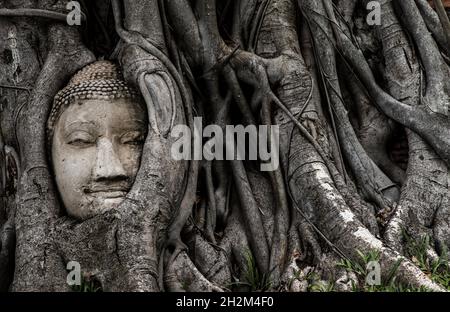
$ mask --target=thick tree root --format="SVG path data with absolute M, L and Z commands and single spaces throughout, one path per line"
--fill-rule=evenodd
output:
M 65 26 L 50 26 L 50 50 L 43 68 L 37 81 L 27 109 L 21 119 L 18 136 L 22 139 L 20 149 L 23 171 L 18 190 L 18 202 L 16 218 L 16 229 L 18 242 L 16 254 L 16 266 L 13 290 L 55 290 L 65 282 L 64 273 L 61 277 L 61 264 L 51 243 L 49 229 L 59 213 L 56 201 L 55 192 L 47 163 L 45 126 L 50 108 L 54 97 L 65 81 L 76 71 L 94 60 L 93 55 L 81 44 L 79 36 L 76 31 Z M 48 263 L 43 267 L 41 263 Z
M 225 290 L 211 282 L 200 273 L 197 268 L 192 262 L 186 253 L 181 252 L 174 260 L 165 273 L 165 280 L 164 280 L 167 290 L 172 291 L 178 291 L 213 292 L 221 292 Z
M 357 219 L 335 187 L 324 164 L 318 160 L 297 158 L 291 160 L 291 168 L 297 168 L 291 174 L 295 174 L 295 179 L 290 180 L 289 184 L 296 199 L 302 207 L 308 207 L 314 212 L 312 220 L 323 234 L 347 257 L 355 261 L 360 261 L 357 250 L 365 254 L 372 252 L 379 252 L 381 257 L 380 262 L 382 270 L 382 276 L 386 277 L 389 271 L 396 265 L 397 261 L 402 260 L 396 275 L 401 282 L 416 287 L 426 287 L 432 290 L 443 291 L 442 287 L 433 282 L 410 261 L 402 257 L 396 252 L 383 246 L 382 242 L 370 233 Z M 299 136 L 294 136 L 292 143 L 303 147 L 303 155 L 312 155 L 316 153 L 309 143 Z

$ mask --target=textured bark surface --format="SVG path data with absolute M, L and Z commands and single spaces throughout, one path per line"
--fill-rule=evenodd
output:
M 448 1 L 402 0 L 380 0 L 380 25 L 367 25 L 367 1 L 347 0 L 169 0 L 114 0 L 80 1 L 83 13 L 81 25 L 69 26 L 65 21 L 68 1 L 0 0 L 0 291 L 73 291 L 67 283 L 67 262 L 78 261 L 84 281 L 103 291 L 305 291 L 319 289 L 345 291 L 365 289 L 364 278 L 354 267 L 366 267 L 369 255 L 376 255 L 385 286 L 403 289 L 442 291 L 450 287 L 434 274 L 450 275 L 447 254 L 450 243 L 449 165 L 450 161 L 450 55 Z M 80 68 L 103 58 L 118 63 L 127 82 L 139 90 L 146 105 L 149 123 L 140 168 L 131 191 L 117 208 L 82 222 L 68 217 L 59 198 L 47 152 L 46 123 L 54 96 Z M 279 125 L 280 168 L 270 173 L 258 170 L 265 160 L 174 160 L 170 150 L 177 138 L 170 136 L 174 126 L 184 124 L 194 131 L 194 117 L 203 117 L 203 127 L 214 124 L 224 131 L 227 125 Z M 413 243 L 424 242 L 422 259 L 411 252 Z M 439 270 L 431 274 L 423 265 L 440 261 Z M 203 145 L 215 143 L 216 138 L 203 138 Z

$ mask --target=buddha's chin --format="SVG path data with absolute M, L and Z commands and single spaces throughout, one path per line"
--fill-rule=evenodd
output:
M 112 209 L 118 208 L 117 207 L 123 202 L 124 198 L 125 197 L 117 197 L 113 198 L 98 198 L 97 201 L 96 209 L 95 209 L 98 214 L 103 213 Z
M 84 220 L 89 219 L 107 212 L 118 207 L 123 201 L 125 197 L 103 198 L 97 197 L 94 201 L 90 200 L 88 204 L 84 205 L 84 207 L 77 211 L 73 211 L 69 212 L 70 215 L 80 220 Z

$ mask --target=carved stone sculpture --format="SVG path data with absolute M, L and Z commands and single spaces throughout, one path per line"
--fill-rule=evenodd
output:
M 118 206 L 130 189 L 139 167 L 142 150 L 147 130 L 146 112 L 136 91 L 126 85 L 115 64 L 105 61 L 100 61 L 87 66 L 81 70 L 72 78 L 67 86 L 56 95 L 48 124 L 48 141 L 52 164 L 59 193 L 66 210 L 69 215 L 79 219 L 85 219 Z

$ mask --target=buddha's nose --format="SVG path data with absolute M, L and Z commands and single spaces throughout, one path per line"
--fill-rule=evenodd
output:
M 103 180 L 107 180 L 126 179 L 127 177 L 126 173 L 124 169 L 120 160 L 115 151 L 112 143 L 109 139 L 105 138 L 101 138 L 97 144 L 97 152 L 96 163 L 93 172 L 93 176 L 94 180 L 98 181 Z

